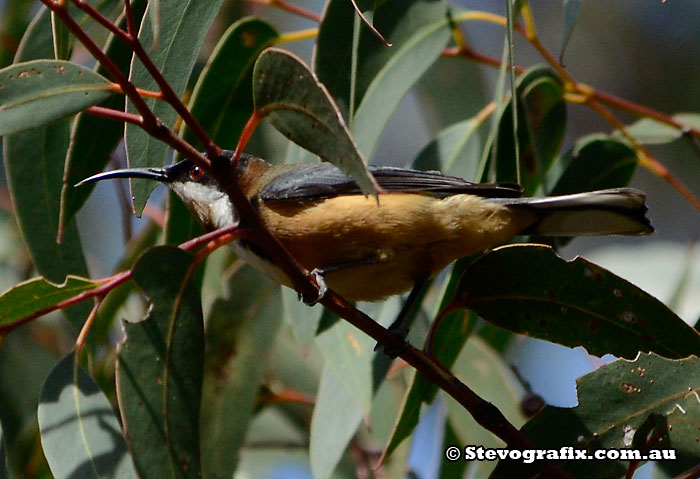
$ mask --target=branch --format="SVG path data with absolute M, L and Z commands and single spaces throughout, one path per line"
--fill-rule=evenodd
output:
M 292 4 L 284 0 L 248 0 L 252 3 L 264 4 L 264 5 L 276 7 L 280 9 L 297 15 L 311 20 L 317 22 L 321 22 L 321 17 L 314 13 Z

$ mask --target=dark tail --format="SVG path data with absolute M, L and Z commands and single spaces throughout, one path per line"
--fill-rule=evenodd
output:
M 620 235 L 643 235 L 652 233 L 654 229 L 646 215 L 645 194 L 639 190 L 628 188 L 616 188 L 562 196 L 539 198 L 502 199 L 498 201 L 516 208 L 522 208 L 532 211 L 536 217 L 535 222 L 521 233 L 551 236 Z

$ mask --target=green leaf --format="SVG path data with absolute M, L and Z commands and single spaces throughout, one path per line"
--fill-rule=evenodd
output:
M 453 305 L 471 309 L 491 323 L 514 332 L 547 340 L 571 347 L 583 346 L 591 353 L 599 356 L 610 354 L 630 358 L 635 357 L 638 351 L 652 351 L 667 357 L 677 358 L 700 352 L 700 335 L 659 301 L 625 280 L 582 258 L 567 261 L 556 255 L 551 248 L 537 245 L 513 245 L 499 248 L 479 258 L 466 270 Z
M 66 156 L 64 177 L 61 195 L 61 228 L 68 224 L 83 205 L 94 189 L 95 182 L 77 188 L 73 187 L 79 181 L 102 171 L 111 159 L 111 154 L 124 136 L 124 126 L 121 122 L 82 113 L 76 117 L 73 124 L 68 152 Z M 128 71 L 131 59 L 132 51 L 121 41 L 110 35 L 104 48 L 108 56 L 118 67 L 121 71 Z M 124 96 L 114 95 L 101 102 L 100 106 L 117 110 L 124 110 Z M 131 2 L 134 17 L 138 22 L 142 18 L 147 4 L 146 0 L 136 0 Z M 108 74 L 99 63 L 96 70 L 101 75 Z M 117 23 L 124 29 L 126 23 L 124 15 Z
M 623 187 L 629 185 L 639 160 L 634 149 L 624 142 L 603 134 L 594 134 L 578 139 L 573 147 L 566 152 L 550 171 L 548 175 L 548 184 L 553 184 L 550 195 L 563 195 L 590 191 L 601 189 Z M 560 237 L 532 237 L 531 242 L 546 244 L 560 248 L 571 242 L 574 238 Z
M 72 46 L 73 38 L 70 32 L 64 23 L 51 11 L 52 32 L 54 49 L 54 58 L 58 60 L 69 60 L 72 52 Z
M 372 21 L 375 27 L 392 43 L 392 47 L 385 46 L 376 35 L 362 24 L 359 30 L 359 38 L 356 37 L 353 27 L 356 15 L 353 5 L 348 0 L 330 0 L 325 6 L 314 53 L 313 70 L 334 98 L 343 113 L 357 109 L 368 88 L 380 71 L 418 31 L 432 24 L 446 19 L 446 8 L 444 0 L 388 0 L 380 2 L 365 1 L 358 4 L 363 10 L 373 9 Z M 356 68 L 353 68 L 353 53 L 356 57 Z M 355 101 L 350 109 L 350 102 L 352 96 Z M 355 89 L 352 94 L 353 84 Z
M 355 399 L 365 414 L 369 414 L 373 395 L 373 379 L 372 364 L 375 354 L 373 350 L 375 342 L 368 336 L 359 331 L 347 321 L 336 321 L 332 326 L 316 336 L 316 343 L 332 369 L 348 391 Z
M 526 418 L 520 408 L 522 389 L 511 369 L 497 352 L 491 348 L 479 337 L 473 337 L 466 344 L 455 361 L 453 372 L 457 378 L 472 388 L 476 394 L 492 402 L 516 428 L 525 424 Z M 447 403 L 447 418 L 458 439 L 457 443 L 451 445 L 477 445 L 494 448 L 505 446 L 503 442 L 479 425 L 465 409 L 450 396 L 445 395 Z M 469 473 L 474 477 L 487 477 L 496 464 L 490 461 L 475 461 Z
M 575 26 L 578 19 L 580 8 L 583 3 L 583 0 L 564 0 L 564 25 L 560 51 L 560 60 L 563 56 L 567 45 L 573 32 Z
M 438 389 L 436 385 L 415 372 L 412 377 L 393 431 L 392 436 L 385 448 L 383 456 L 388 457 L 408 437 L 412 434 L 419 421 L 422 405 L 433 401 Z M 477 319 L 476 315 L 467 313 L 463 311 L 455 311 L 444 317 L 433 333 L 433 356 L 449 370 L 456 360 L 467 339 L 475 327 Z M 454 267 L 449 280 L 445 285 L 438 311 L 442 311 L 454 294 L 464 270 L 473 259 L 467 258 L 458 261 Z
M 627 132 L 640 142 L 644 144 L 660 144 L 669 143 L 683 136 L 683 130 L 651 118 L 642 118 L 626 127 Z M 682 124 L 697 128 L 700 128 L 700 114 L 696 113 L 679 113 L 671 117 Z
M 189 281 L 193 266 L 191 255 L 175 247 L 162 246 L 146 251 L 133 266 L 133 278 L 152 302 L 147 318 L 137 323 L 125 323 L 126 340 L 118 347 L 117 386 L 119 402 L 128 444 L 141 478 L 159 477 L 201 477 L 199 446 L 199 414 L 201 397 L 204 343 L 202 312 L 198 294 Z
M 226 148 L 234 149 L 241 133 L 253 110 L 252 83 L 253 66 L 257 57 L 264 48 L 274 42 L 278 35 L 274 28 L 262 20 L 250 17 L 239 20 L 229 27 L 217 44 L 205 68 L 199 77 L 191 97 L 189 109 L 215 143 Z M 169 195 L 168 219 L 166 225 L 166 242 L 176 244 L 203 233 L 203 228 L 172 191 Z M 192 144 L 199 144 L 195 136 L 183 123 L 182 135 L 184 139 Z M 179 153 L 175 152 L 174 162 L 179 161 Z
M 482 146 L 478 133 L 478 129 L 482 125 L 484 118 L 474 117 L 451 125 L 443 130 L 419 152 L 411 167 L 421 170 L 437 170 L 449 175 L 458 176 L 474 182 L 477 178 L 479 166 L 478 162 Z
M 328 88 L 344 112 L 356 111 L 352 118 L 352 130 L 359 148 L 366 158 L 370 158 L 385 127 L 403 97 L 440 55 L 450 38 L 447 17 L 447 6 L 444 1 L 406 0 L 389 0 L 376 7 L 372 22 L 393 46 L 388 48 L 368 29 L 361 25 L 356 36 L 353 26 L 356 16 L 353 6 L 346 1 L 332 1 L 327 4 L 321 24 L 314 59 L 314 69 L 320 79 Z
M 313 341 L 317 331 L 324 309 L 320 306 L 311 308 L 298 299 L 298 293 L 290 288 L 283 288 L 281 292 L 286 322 L 291 326 L 294 335 L 299 342 L 304 347 L 308 347 Z
M 269 48 L 260 55 L 255 65 L 253 76 L 253 91 L 256 111 L 260 114 L 270 116 L 273 125 L 289 139 L 317 155 L 323 160 L 334 164 L 355 180 L 365 194 L 375 194 L 378 188 L 353 140 L 337 107 L 325 88 L 308 69 L 301 60 L 284 50 Z
M 218 12 L 223 0 L 171 0 L 160 13 L 160 38 L 154 50 L 150 48 L 153 44 L 153 30 L 149 15 L 144 15 L 139 33 L 139 38 L 155 65 L 179 97 L 183 95 L 203 41 L 210 26 Z M 163 166 L 166 162 L 169 150 L 166 144 L 152 137 L 136 125 L 127 125 L 125 136 L 128 158 L 130 167 Z M 155 187 L 154 182 L 141 179 L 130 180 L 135 212 L 140 215 L 150 194 Z M 131 64 L 130 80 L 138 86 L 150 90 L 158 90 L 157 85 L 140 61 L 134 57 Z M 160 120 L 168 127 L 173 127 L 177 117 L 176 112 L 165 102 L 154 99 L 145 99 L 146 103 Z M 136 112 L 132 104 L 127 101 L 127 111 Z
M 267 367 L 269 354 L 282 321 L 281 309 L 280 286 L 250 266 L 244 265 L 230 278 L 228 296 L 215 301 L 208 316 L 207 331 L 207 351 L 203 389 L 203 402 L 206 406 L 201 410 L 202 452 L 203 473 L 205 477 L 232 477 L 238 465 L 239 453 L 244 443 L 249 424 L 255 412 L 260 386 Z
M 700 361 L 696 356 L 681 360 L 668 360 L 653 354 L 641 354 L 634 361 L 618 360 L 582 377 L 577 381 L 578 405 L 574 408 L 547 406 L 523 427 L 523 431 L 540 448 L 559 449 L 564 446 L 591 451 L 618 448 L 675 449 L 678 456 L 694 459 L 695 465 L 700 457 L 700 445 L 696 439 L 700 433 L 700 408 L 698 380 Z M 628 461 L 568 460 L 558 464 L 576 477 L 592 477 L 603 479 L 623 478 L 628 465 Z M 492 478 L 528 477 L 522 463 L 500 462 Z
M 77 228 L 74 224 L 64 232 L 62 244 L 55 243 L 58 230 L 59 202 L 63 164 L 68 144 L 69 124 L 67 119 L 34 129 L 4 137 L 3 154 L 10 192 L 17 221 L 25 244 L 39 273 L 49 281 L 56 283 L 62 283 L 68 274 L 88 275 Z M 17 53 L 16 62 L 25 62 L 44 56 L 49 57 L 53 55 L 51 39 L 50 15 L 46 9 L 42 9 L 29 26 Z M 63 311 L 76 331 L 80 328 L 91 307 L 85 302 Z
M 628 186 L 639 161 L 635 150 L 625 143 L 602 134 L 585 136 L 578 140 L 572 148 L 563 155 L 559 166 L 563 171 L 549 194 L 553 195 L 562 195 L 587 191 Z
M 68 275 L 63 284 L 54 284 L 42 278 L 31 279 L 23 282 L 6 291 L 0 295 L 0 331 L 13 328 L 23 323 L 22 319 L 26 317 L 56 305 L 79 294 L 96 288 L 100 285 L 84 278 Z
M 7 456 L 6 443 L 5 436 L 3 432 L 2 424 L 0 422 L 0 479 L 10 479 L 10 474 L 8 469 L 7 460 Z
M 367 89 L 353 119 L 352 130 L 360 150 L 367 158 L 371 157 L 384 129 L 404 96 L 439 57 L 451 37 L 446 14 L 446 5 L 442 2 L 432 2 L 432 8 L 442 14 L 442 18 L 415 31 L 413 35 L 402 43 L 394 45 L 391 50 L 393 54 L 372 80 Z
M 520 176 L 525 195 L 532 195 L 542 183 L 543 175 L 551 166 L 560 148 L 566 126 L 566 107 L 563 82 L 550 68 L 539 66 L 531 69 L 519 76 L 517 88 L 519 114 L 518 139 L 520 158 Z M 512 100 L 501 114 L 496 138 L 488 146 L 490 161 L 496 161 L 496 180 L 503 182 L 515 182 L 517 178 L 513 159 L 515 155 L 515 146 L 513 138 Z
M 336 374 L 331 366 L 327 365 L 322 373 L 316 402 L 311 421 L 310 444 L 310 460 L 314 479 L 329 479 L 360 424 L 363 417 L 363 409 Z
M 223 35 L 214 50 L 194 89 L 190 103 L 190 110 L 214 141 L 225 148 L 234 149 L 242 131 L 254 108 L 252 96 L 252 78 L 255 61 L 261 52 L 276 41 L 278 35 L 274 28 L 264 21 L 253 17 L 248 17 L 239 20 L 230 26 Z M 184 140 L 194 144 L 196 139 L 189 129 L 184 128 Z
M 127 450 L 120 424 L 107 398 L 88 374 L 77 363 L 73 352 L 62 359 L 51 372 L 47 378 L 42 389 L 38 411 L 38 420 L 41 433 L 42 447 L 54 477 L 102 478 L 106 477 L 137 478 L 131 456 Z
M 0 70 L 0 135 L 6 135 L 34 128 L 83 110 L 102 101 L 113 93 L 109 90 L 111 84 L 107 79 L 88 69 L 76 64 L 59 60 L 36 60 L 15 64 Z

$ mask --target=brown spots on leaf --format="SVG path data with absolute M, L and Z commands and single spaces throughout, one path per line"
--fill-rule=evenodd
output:
M 620 386 L 623 391 L 628 394 L 642 393 L 642 388 L 626 382 L 622 382 Z
M 251 48 L 256 44 L 258 40 L 258 36 L 256 32 L 252 30 L 246 31 L 241 32 L 240 40 L 243 46 L 247 48 Z

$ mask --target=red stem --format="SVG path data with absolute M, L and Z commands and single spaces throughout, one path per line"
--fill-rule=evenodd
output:
M 143 117 L 140 115 L 130 113 L 119 110 L 97 106 L 92 106 L 85 110 L 85 113 L 100 117 L 133 124 L 139 126 L 143 126 Z

